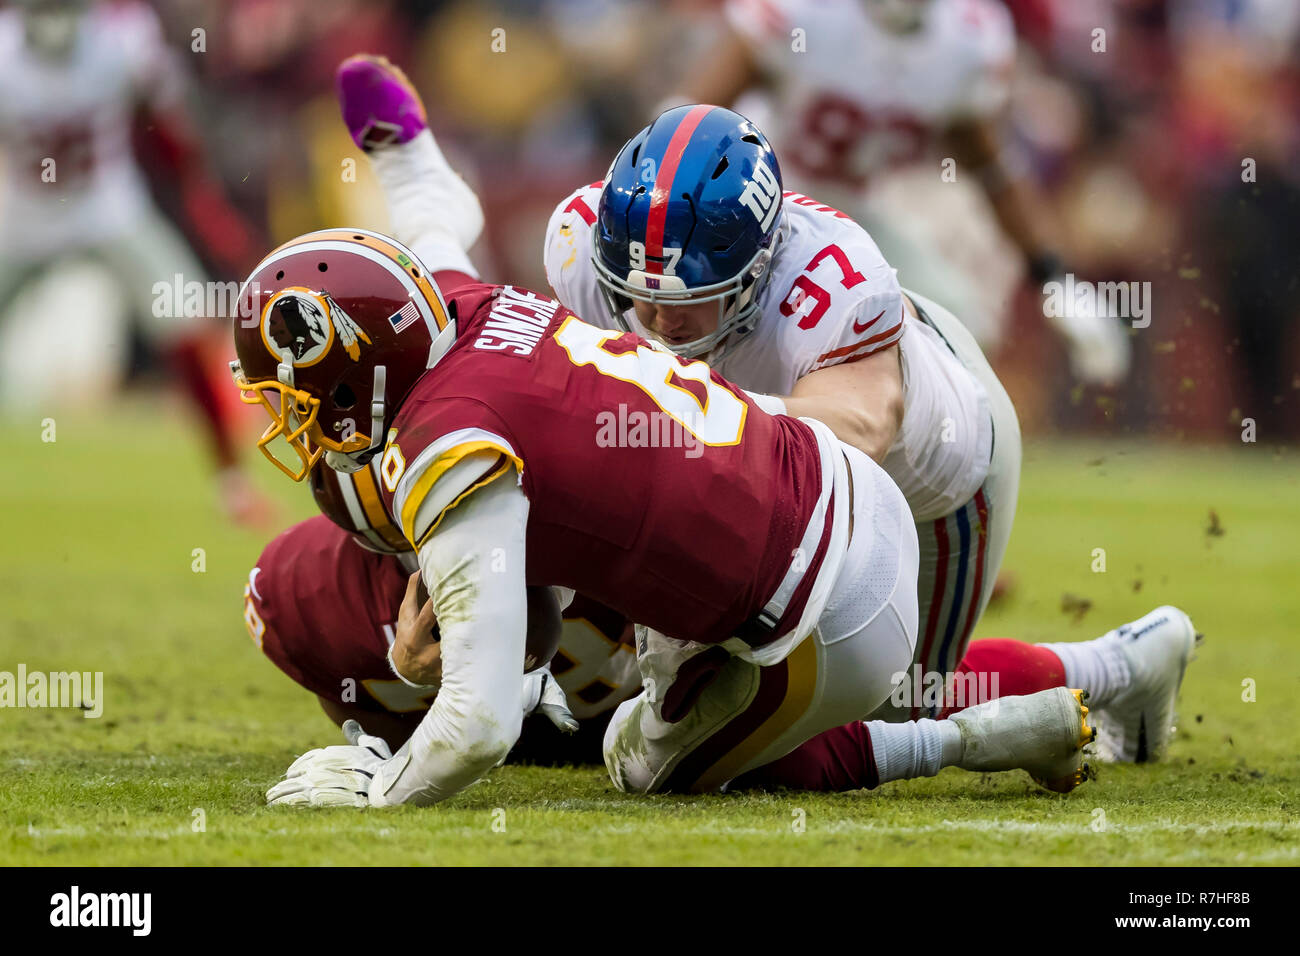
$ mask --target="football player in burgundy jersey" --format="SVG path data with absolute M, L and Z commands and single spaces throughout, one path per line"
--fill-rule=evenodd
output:
M 270 542 L 259 558 L 244 589 L 244 619 L 250 635 L 261 651 L 285 674 L 318 697 L 324 711 L 338 726 L 353 718 L 396 750 L 415 730 L 436 693 L 436 686 L 414 686 L 394 673 L 387 655 L 401 629 L 415 627 L 420 609 L 415 553 L 388 519 L 378 492 L 377 462 L 350 475 L 319 467 L 310 474 L 311 491 L 322 515 L 293 525 Z M 510 759 L 546 763 L 599 762 L 602 727 L 615 705 L 641 689 L 629 631 L 622 618 L 579 596 L 564 609 L 564 637 L 549 669 L 573 703 L 573 713 L 583 721 L 578 735 L 563 733 L 549 721 L 528 721 Z M 565 701 L 543 694 L 548 688 L 534 680 L 525 688 L 525 712 Z M 530 592 L 529 613 L 539 610 L 539 600 Z
M 697 104 L 670 110 L 627 142 L 603 181 L 579 188 L 558 204 L 548 226 L 543 258 L 559 301 L 595 325 L 652 336 L 683 357 L 704 356 L 722 375 L 752 392 L 766 409 L 816 418 L 880 463 L 908 499 L 920 543 L 918 586 L 920 627 L 908 693 L 891 697 L 874 716 L 894 720 L 940 715 L 955 706 L 951 696 L 918 688 L 974 679 L 1014 694 L 1060 685 L 1085 688 L 1097 710 L 1103 759 L 1153 759 L 1170 737 L 1166 720 L 1193 647 L 1193 629 L 1181 610 L 1152 612 L 1168 622 L 1155 639 L 1132 642 L 1121 635 L 1145 632 L 1142 618 L 1092 641 L 1031 645 L 996 638 L 967 646 L 993 586 L 1014 519 L 1020 467 L 1020 430 L 1010 399 L 965 327 L 943 306 L 901 288 L 870 236 L 847 216 L 806 196 L 782 191 L 779 164 L 760 130 L 732 111 Z M 394 66 L 363 55 L 344 61 L 338 72 L 339 95 L 348 129 L 369 157 L 387 194 L 395 231 L 427 260 L 470 271 L 466 254 L 483 221 L 474 193 L 448 165 L 426 125 L 422 101 Z
M 235 378 L 245 402 L 262 405 L 272 420 L 258 445 L 281 470 L 301 481 L 323 457 L 336 470 L 355 473 L 377 459 L 384 508 L 415 551 L 441 635 L 437 695 L 412 736 L 395 754 L 375 735 L 301 756 L 268 795 L 272 803 L 379 805 L 437 802 L 458 792 L 502 759 L 519 736 L 528 585 L 580 590 L 639 623 L 637 653 L 645 691 L 617 707 L 603 741 L 606 764 L 618 788 L 639 791 L 712 789 L 783 759 L 812 738 L 870 711 L 888 696 L 912 654 L 916 631 L 916 539 L 903 496 L 880 468 L 817 421 L 767 415 L 750 396 L 703 365 L 668 353 L 633 335 L 588 326 L 551 299 L 515 287 L 479 285 L 448 269 L 433 276 L 411 250 L 383 236 L 358 230 L 328 230 L 299 237 L 275 250 L 252 273 L 235 327 Z M 985 770 L 1020 768 L 1065 788 L 1079 780 L 1082 747 L 1092 736 L 1078 692 L 1056 689 L 971 707 L 944 722 L 922 721 L 907 727 L 930 734 L 942 764 Z M 424 679 L 418 643 L 392 661 L 407 680 Z M 276 459 L 276 445 L 286 445 L 293 458 Z

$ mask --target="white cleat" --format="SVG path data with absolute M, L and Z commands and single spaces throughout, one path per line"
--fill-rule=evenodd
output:
M 1163 758 L 1173 729 L 1176 699 L 1186 667 L 1201 639 L 1187 614 L 1173 606 L 1162 606 L 1139 619 L 1110 632 L 1118 639 L 1130 672 L 1129 684 L 1095 714 L 1098 730 L 1098 759 L 1107 762 L 1152 763 Z
M 1085 691 L 1058 687 L 1028 695 L 1003 697 L 967 708 L 948 717 L 960 729 L 963 751 L 959 766 L 966 770 L 987 772 L 1025 769 L 1040 785 L 1057 792 L 1067 792 L 1090 777 L 1091 771 L 1084 761 L 1084 747 L 1094 739 L 1096 731 L 1089 725 Z

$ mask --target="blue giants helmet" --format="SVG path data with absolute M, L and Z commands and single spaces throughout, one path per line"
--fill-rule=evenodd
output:
M 602 189 L 593 237 L 593 259 L 602 292 L 614 318 L 627 329 L 625 314 L 633 299 L 658 304 L 688 304 L 717 300 L 720 321 L 714 333 L 669 348 L 690 359 L 715 350 L 729 336 L 746 334 L 757 320 L 758 296 L 767 279 L 781 217 L 782 183 L 777 159 L 765 136 L 746 118 L 730 110 L 710 105 L 688 105 L 665 111 L 623 147 L 614 160 Z

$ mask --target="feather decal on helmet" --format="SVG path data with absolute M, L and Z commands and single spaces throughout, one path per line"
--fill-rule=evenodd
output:
M 365 332 L 328 293 L 324 293 L 323 298 L 329 310 L 329 316 L 339 341 L 343 346 L 348 356 L 354 361 L 359 360 L 360 350 L 358 339 L 369 345 L 371 341 L 369 337 Z

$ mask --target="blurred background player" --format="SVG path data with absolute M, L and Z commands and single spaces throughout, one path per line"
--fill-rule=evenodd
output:
M 1300 436 L 1300 338 L 1293 299 L 1284 294 L 1296 255 L 1296 232 L 1286 226 L 1300 205 L 1300 112 L 1296 110 L 1300 8 L 1288 0 L 1005 0 L 1016 30 L 1016 54 L 1001 131 L 1012 172 L 1036 186 L 1035 212 L 1072 273 L 1151 282 L 1155 321 L 1131 334 L 1132 370 L 1119 386 L 1100 395 L 1086 390 L 1066 371 L 1064 349 L 1043 318 L 1042 292 L 1021 284 L 999 348 L 988 353 L 1030 439 L 1097 437 L 1241 444 L 1242 428 L 1254 422 L 1260 443 Z M 539 0 L 453 0 L 416 4 L 365 0 L 157 0 L 164 36 L 196 78 L 191 114 L 207 135 L 204 152 L 240 213 L 268 236 L 282 238 L 343 221 L 391 231 L 377 182 L 339 121 L 330 82 L 341 59 L 366 49 L 407 64 L 413 83 L 438 110 L 432 120 L 441 146 L 466 178 L 482 189 L 487 222 L 475 259 L 536 289 L 546 281 L 536 250 L 558 196 L 601 177 L 630 132 L 670 92 L 683 93 L 702 62 L 716 57 L 727 22 L 722 0 Z M 956 183 L 936 180 L 942 150 L 921 168 L 920 190 L 901 172 L 886 176 L 888 199 L 907 213 L 886 223 L 896 229 L 925 221 L 939 241 L 980 220 L 980 238 L 939 245 L 946 263 L 965 263 L 997 309 L 1024 270 L 1024 255 L 994 229 L 994 215 L 951 212 L 956 195 L 983 201 L 982 189 L 959 167 Z M 30 345 L 37 322 L 11 323 L 0 403 L 20 409 L 70 367 L 91 336 L 38 349 L 12 347 L 16 332 Z M 30 300 L 66 297 L 65 323 L 112 310 L 113 291 L 97 273 L 88 296 L 43 284 L 15 306 L 32 315 Z M 160 150 L 140 160 L 155 183 L 172 167 Z M 197 24 L 206 28 L 207 52 L 192 51 Z M 791 186 L 804 175 L 782 154 Z M 811 195 L 856 215 L 856 210 L 814 190 Z M 1097 29 L 1105 30 L 1105 53 L 1092 49 Z M 954 300 L 934 295 L 974 325 Z M 103 362 L 103 353 L 90 355 L 79 368 Z M 71 377 L 83 389 L 90 375 Z
M 716 55 L 705 58 L 682 92 L 690 101 L 729 104 L 742 99 L 767 127 L 787 164 L 791 185 L 854 214 L 874 237 L 904 284 L 951 306 L 986 350 L 995 351 L 1002 338 L 1009 285 L 979 247 L 991 244 L 988 211 L 1021 254 L 1031 287 L 1061 278 L 1060 233 L 1014 155 L 1003 128 L 1017 44 L 1011 16 L 996 0 L 728 0 L 725 6 L 729 32 Z M 1115 320 L 1095 312 L 1072 310 L 1052 322 L 1068 343 L 1072 370 L 1085 382 L 1114 384 L 1127 372 L 1130 351 L 1126 333 Z M 970 182 L 978 182 L 988 203 L 969 193 Z M 761 84 L 763 94 L 745 94 Z
M 184 76 L 152 8 L 142 3 L 77 0 L 23 0 L 0 11 L 0 146 L 5 156 L 0 198 L 0 317 L 7 313 L 25 287 L 72 261 L 96 261 L 111 278 L 145 347 L 157 351 L 205 423 L 218 469 L 219 500 L 230 516 L 255 522 L 267 516 L 266 505 L 238 469 L 229 402 L 212 384 L 221 328 L 208 311 L 219 299 L 207 293 L 207 273 L 184 237 L 155 206 L 133 147 L 133 130 L 148 128 L 151 156 L 164 159 L 179 209 L 215 263 L 235 276 L 243 272 L 255 254 L 256 238 L 240 214 L 230 207 L 208 170 L 184 108 Z M 59 344 L 74 353 L 78 321 L 108 318 L 94 288 L 80 298 L 98 308 L 78 307 L 72 317 L 43 315 L 27 319 L 63 330 Z

